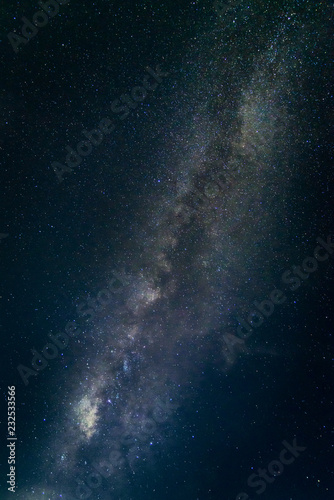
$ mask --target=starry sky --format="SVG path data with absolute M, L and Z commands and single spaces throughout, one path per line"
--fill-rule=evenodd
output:
M 16 492 L 7 491 L 8 449 L 1 449 L 0 499 L 37 500 L 75 499 L 114 500 L 305 500 L 331 500 L 334 493 L 332 391 L 333 335 L 333 148 L 333 3 L 295 0 L 167 1 L 73 0 L 40 5 L 26 1 L 9 2 L 1 8 L 0 162 L 2 171 L 0 245 L 0 332 L 2 343 L 2 388 L 1 439 L 6 443 L 8 385 L 16 387 Z

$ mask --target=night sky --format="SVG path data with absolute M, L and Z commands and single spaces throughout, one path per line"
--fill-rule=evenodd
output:
M 333 271 L 334 267 L 333 178 L 333 32 L 334 8 L 332 2 L 291 0 L 163 1 L 52 0 L 41 2 L 10 1 L 0 7 L 1 25 L 0 145 L 1 185 L 0 259 L 1 411 L 0 500 L 78 500 L 330 500 L 334 499 L 333 438 Z M 9 434 L 7 408 L 15 409 L 15 434 Z

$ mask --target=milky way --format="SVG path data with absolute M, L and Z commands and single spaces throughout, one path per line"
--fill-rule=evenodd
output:
M 276 263 L 272 251 L 274 235 L 278 230 L 284 234 L 288 229 L 279 225 L 283 219 L 288 222 L 288 201 L 294 169 L 293 155 L 298 121 L 293 105 L 304 63 L 301 51 L 309 36 L 309 29 L 296 19 L 276 26 L 275 31 L 249 59 L 249 66 L 243 69 L 238 60 L 238 47 L 216 29 L 209 31 L 189 44 L 181 66 L 173 74 L 183 82 L 175 88 L 174 101 L 180 105 L 167 104 L 174 128 L 165 138 L 166 189 L 139 206 L 130 241 L 116 262 L 106 262 L 104 288 L 108 289 L 117 268 L 122 283 L 112 297 L 85 326 L 73 347 L 77 361 L 69 370 L 68 381 L 57 426 L 43 457 L 48 486 L 43 487 L 50 497 L 85 498 L 89 487 L 80 480 L 101 469 L 106 475 L 101 484 L 95 476 L 91 476 L 91 489 L 97 488 L 92 498 L 124 498 L 129 478 L 148 468 L 153 469 L 164 453 L 172 453 L 180 411 L 192 401 L 194 384 L 204 375 L 208 364 L 225 373 L 243 356 L 252 353 L 252 344 L 235 337 L 238 317 L 247 312 L 253 301 L 265 296 L 268 288 L 272 289 Z M 164 70 L 173 72 L 162 64 Z

